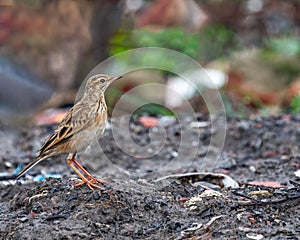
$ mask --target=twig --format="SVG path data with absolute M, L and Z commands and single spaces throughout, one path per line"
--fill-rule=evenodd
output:
M 246 195 L 242 193 L 235 191 L 232 192 L 232 193 L 245 198 L 255 202 L 257 203 L 261 202 L 257 200 L 252 198 L 252 197 Z
M 300 183 L 293 180 L 288 181 L 295 186 L 300 187 Z
M 260 201 L 258 201 L 252 200 L 256 202 L 236 202 L 240 205 L 246 206 L 263 205 L 277 204 L 289 201 L 290 200 L 298 199 L 299 198 L 300 200 L 300 193 L 297 194 L 293 196 L 288 196 L 287 194 L 287 197 L 282 199 L 272 200 L 266 202 Z M 244 197 L 246 197 L 245 195 Z M 249 199 L 251 199 L 250 197 Z

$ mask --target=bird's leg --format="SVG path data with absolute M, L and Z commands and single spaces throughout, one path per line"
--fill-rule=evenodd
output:
M 101 187 L 95 183 L 102 183 L 105 181 L 99 180 L 94 177 L 78 163 L 75 159 L 76 153 L 71 153 L 68 155 L 67 162 L 68 164 L 82 180 L 81 182 L 75 184 L 75 186 L 79 186 L 85 184 L 87 184 L 90 189 L 96 188 L 100 189 Z M 87 177 L 87 178 L 75 167 L 76 165 Z
M 74 165 L 75 165 L 86 175 L 88 180 L 91 182 L 96 183 L 96 182 L 99 183 L 105 183 L 105 181 L 100 179 L 98 179 L 91 175 L 83 166 L 78 163 L 79 162 L 75 160 L 75 157 L 73 160 Z

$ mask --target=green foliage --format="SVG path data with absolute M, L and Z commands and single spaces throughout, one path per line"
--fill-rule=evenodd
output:
M 124 51 L 130 50 L 130 49 L 134 48 L 134 44 L 132 41 L 131 33 L 129 32 L 120 30 L 114 35 L 110 41 L 111 48 L 110 49 L 110 55 L 113 56 Z
M 145 115 L 158 117 L 161 116 L 175 116 L 174 112 L 162 105 L 154 103 L 148 103 L 137 109 L 133 114 L 133 119 L 135 119 L 141 116 L 145 116 Z
M 232 52 L 240 48 L 240 43 L 238 38 L 235 32 L 228 28 L 222 25 L 214 24 L 216 25 L 211 25 L 205 28 L 200 32 L 199 37 L 200 50 L 201 56 L 201 60 L 208 61 L 228 55 Z
M 158 47 L 172 49 L 198 60 L 203 61 L 207 61 L 224 56 L 239 47 L 238 39 L 233 31 L 221 25 L 213 25 L 203 29 L 200 33 L 187 32 L 178 28 L 169 28 L 154 32 L 150 32 L 144 29 L 133 30 L 132 32 L 120 31 L 111 39 L 111 44 L 110 55 L 114 55 L 133 48 L 144 47 Z
M 112 46 L 111 50 L 110 55 L 114 55 L 123 51 L 128 50 L 133 48 L 144 47 L 156 47 L 167 48 L 171 49 L 176 50 L 193 58 L 197 58 L 199 50 L 198 35 L 195 33 L 187 33 L 181 30 L 177 29 L 166 29 L 161 31 L 155 32 L 150 32 L 141 28 L 140 30 L 134 30 L 131 32 L 120 31 L 112 38 L 111 42 Z
M 300 112 L 300 94 L 296 96 L 291 100 L 290 107 L 290 108 L 293 114 L 295 114 L 299 112 Z
M 153 46 L 158 47 L 168 48 L 176 50 L 193 58 L 197 58 L 199 50 L 198 35 L 195 33 L 191 33 L 185 32 L 179 29 L 167 29 L 154 33 L 142 29 L 133 32 L 133 37 L 136 41 L 139 46 L 144 46 L 149 47 Z
M 283 37 L 276 38 L 272 38 L 268 39 L 265 43 L 267 50 L 274 53 L 279 55 L 292 56 L 296 56 L 300 54 L 300 43 L 299 39 L 295 36 L 281 36 Z

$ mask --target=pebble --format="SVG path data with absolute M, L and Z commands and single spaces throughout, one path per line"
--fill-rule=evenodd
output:
M 92 195 L 94 200 L 99 200 L 101 196 L 101 193 L 98 191 L 94 191 Z
M 225 158 L 218 162 L 216 168 L 230 169 L 236 166 L 237 164 L 236 159 L 229 157 L 225 157 Z
M 250 172 L 255 173 L 256 172 L 256 168 L 254 166 L 250 166 L 249 168 Z
M 72 193 L 74 194 L 70 194 L 66 201 L 69 202 L 70 202 L 77 199 L 78 198 L 78 194 L 76 193 Z
M 250 126 L 250 124 L 246 121 L 242 121 L 237 124 L 238 129 L 245 131 L 249 130 Z
M 28 217 L 25 216 L 18 219 L 20 222 L 25 222 L 29 220 Z

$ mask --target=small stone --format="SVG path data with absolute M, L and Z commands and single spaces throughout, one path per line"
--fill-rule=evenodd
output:
M 21 222 L 24 222 L 28 221 L 28 217 L 24 216 L 26 217 L 23 217 L 19 218 L 20 223 Z
M 98 192 L 100 191 L 94 191 L 92 195 L 94 200 L 99 200 L 101 195 L 102 194 Z
M 78 198 L 78 194 L 74 193 L 76 194 L 70 194 L 70 195 L 67 199 L 67 200 L 65 201 L 70 202 L 77 199 Z
M 246 131 L 249 130 L 250 126 L 250 124 L 246 121 L 242 121 L 238 123 L 237 126 L 240 130 Z
M 256 168 L 254 166 L 250 166 L 249 168 L 250 172 L 255 173 L 256 172 Z
M 230 169 L 236 166 L 237 164 L 236 160 L 233 158 L 229 157 L 225 157 L 225 158 L 221 160 L 221 161 L 217 163 L 217 168 Z

